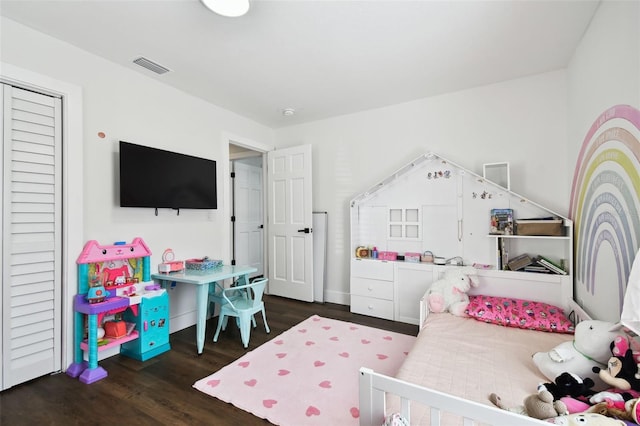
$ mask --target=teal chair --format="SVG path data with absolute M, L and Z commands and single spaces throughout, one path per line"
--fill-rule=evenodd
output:
M 208 302 L 208 310 L 209 308 L 208 317 L 213 316 L 215 312 L 215 304 L 221 306 L 227 303 L 226 299 L 223 296 L 224 287 L 217 282 L 216 282 L 209 285 Z M 237 290 L 238 286 L 246 284 L 246 279 L 243 277 L 232 283 L 229 287 L 237 291 L 228 292 L 227 297 L 230 300 L 234 301 L 246 297 L 246 291 L 242 290 Z M 257 326 L 254 318 L 252 318 L 254 328 Z
M 236 323 L 240 329 L 241 334 L 241 338 L 244 348 L 248 347 L 251 329 L 251 322 L 255 323 L 254 315 L 261 311 L 266 332 L 270 333 L 266 318 L 264 303 L 262 299 L 268 279 L 264 278 L 245 285 L 237 286 L 222 290 L 222 297 L 226 303 L 221 305 L 217 329 L 212 341 L 217 342 L 220 331 L 226 329 L 227 321 L 228 317 L 236 317 Z M 232 300 L 232 297 L 237 294 L 236 291 L 243 291 L 245 296 Z

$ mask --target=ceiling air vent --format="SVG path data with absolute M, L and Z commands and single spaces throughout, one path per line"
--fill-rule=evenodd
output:
M 139 57 L 132 62 L 157 74 L 162 74 L 166 73 L 171 70 L 148 59 L 143 57 Z

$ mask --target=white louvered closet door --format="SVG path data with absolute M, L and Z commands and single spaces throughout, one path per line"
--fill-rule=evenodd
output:
M 61 157 L 61 99 L 2 84 L 2 135 L 3 139 L 2 162 L 2 262 L 1 266 L 2 288 L 0 295 L 0 314 L 2 325 L 0 346 L 2 358 L 0 384 L 3 389 L 61 369 Z

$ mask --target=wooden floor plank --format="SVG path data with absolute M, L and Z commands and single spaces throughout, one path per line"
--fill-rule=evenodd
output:
M 271 334 L 266 334 L 261 316 L 257 316 L 257 328 L 252 330 L 248 350 L 242 347 L 239 330 L 231 325 L 221 334 L 217 343 L 212 342 L 218 318 L 208 320 L 204 350 L 201 356 L 196 355 L 195 325 L 170 335 L 171 350 L 144 362 L 118 355 L 99 362 L 108 371 L 108 377 L 88 386 L 62 373 L 46 376 L 12 388 L 0 393 L 0 425 L 105 425 L 124 424 L 147 425 L 266 425 L 271 423 L 191 388 L 197 380 L 209 375 L 314 314 L 411 335 L 417 335 L 417 326 L 349 313 L 349 306 L 327 303 L 308 303 L 267 295 L 264 297 Z

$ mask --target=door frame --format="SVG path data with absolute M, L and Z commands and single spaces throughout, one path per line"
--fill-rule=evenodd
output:
M 238 178 L 237 171 L 238 163 L 242 164 L 247 167 L 247 165 L 242 163 L 242 160 L 246 158 L 259 158 L 261 171 L 261 196 L 260 201 L 263 205 L 262 216 L 262 231 L 263 235 L 262 242 L 262 270 L 255 273 L 255 277 L 265 276 L 265 269 L 264 264 L 266 257 L 264 251 L 266 246 L 264 239 L 264 231 L 266 226 L 264 222 L 266 215 L 264 211 L 265 200 L 264 168 L 265 163 L 264 154 L 253 151 L 247 151 L 242 153 L 230 154 L 230 169 L 234 176 L 230 181 L 231 201 L 231 215 L 236 217 L 235 221 L 231 221 L 231 232 L 230 236 L 231 240 L 231 256 L 232 260 L 237 261 L 238 256 L 237 247 L 237 241 L 235 241 L 237 227 L 239 222 L 238 221 L 236 189 Z
M 232 215 L 231 207 L 232 203 L 230 167 L 230 160 L 242 158 L 242 155 L 236 156 L 230 156 L 228 146 L 233 145 L 239 146 L 262 154 L 263 194 L 263 219 L 264 227 L 263 234 L 266 235 L 268 230 L 267 216 L 266 177 L 266 153 L 275 149 L 273 145 L 266 144 L 226 132 L 223 132 L 222 137 L 223 144 L 227 146 L 226 154 L 227 158 L 223 160 L 223 177 L 222 181 L 223 189 L 223 196 L 225 201 L 223 211 L 223 217 L 229 219 L 229 226 L 225 227 L 224 233 L 226 242 L 227 252 L 227 260 L 231 259 L 233 255 L 232 248 L 233 237 L 232 232 L 232 228 L 230 219 Z M 267 243 L 267 239 L 263 237 L 263 276 L 269 277 Z
M 73 338 L 73 297 L 77 292 L 77 275 L 76 254 L 81 252 L 83 245 L 83 115 L 82 87 L 6 63 L 0 61 L 0 81 L 23 88 L 46 94 L 62 97 L 62 230 L 61 313 L 61 367 L 63 372 L 73 360 L 74 343 Z

